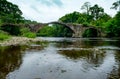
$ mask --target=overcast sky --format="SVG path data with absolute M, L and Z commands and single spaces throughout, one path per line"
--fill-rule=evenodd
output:
M 97 4 L 105 9 L 105 12 L 112 16 L 114 16 L 116 12 L 115 10 L 111 10 L 110 7 L 113 5 L 111 4 L 117 0 L 6 0 L 8 1 L 18 5 L 20 9 L 23 13 L 23 16 L 27 19 L 34 20 L 38 22 L 45 22 L 43 23 L 47 22 L 56 21 L 61 17 L 68 13 L 70 13 L 74 11 L 77 11 L 82 12 L 82 10 L 80 9 L 82 5 L 86 2 L 90 2 L 92 6 L 95 4 Z

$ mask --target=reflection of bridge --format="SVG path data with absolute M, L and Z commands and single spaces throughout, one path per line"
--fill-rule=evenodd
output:
M 58 24 L 64 26 L 69 29 L 73 32 L 73 37 L 82 37 L 82 35 L 85 31 L 85 30 L 89 29 L 93 29 L 97 31 L 97 36 L 101 36 L 101 32 L 100 29 L 97 28 L 93 26 L 86 26 L 79 24 L 67 23 L 59 22 L 55 21 L 55 22 L 44 23 L 34 24 L 29 24 L 29 29 L 30 27 L 31 31 L 36 32 L 38 31 L 43 27 L 50 24 Z
M 58 24 L 64 26 L 69 29 L 73 32 L 73 37 L 82 37 L 82 36 L 85 31 L 85 30 L 89 29 L 93 29 L 97 31 L 97 36 L 101 36 L 101 32 L 100 29 L 97 28 L 93 26 L 87 26 L 79 24 L 67 23 L 60 22 L 54 21 L 56 22 L 43 23 L 33 24 L 29 24 L 23 25 L 25 24 L 21 25 L 17 24 L 17 25 L 16 24 L 12 24 L 12 26 L 22 26 L 28 27 L 32 32 L 38 32 L 41 28 L 50 24 Z M 4 26 L 7 24 L 2 25 Z M 9 26 L 8 24 L 7 26 Z

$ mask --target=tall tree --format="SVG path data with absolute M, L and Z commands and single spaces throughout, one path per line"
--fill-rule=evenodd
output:
M 80 16 L 80 13 L 75 11 L 75 12 L 67 14 L 59 19 L 59 21 L 60 21 L 67 23 L 76 23 L 76 22 Z
M 114 5 L 110 8 L 113 9 L 117 10 L 119 7 L 119 12 L 120 10 L 120 0 L 118 0 L 111 5 Z
M 93 19 L 97 20 L 100 16 L 100 15 L 104 13 L 104 9 L 101 7 L 100 7 L 96 4 L 92 7 L 90 7 L 90 15 L 94 16 L 93 17 Z
M 22 18 L 22 11 L 18 7 L 18 6 L 12 3 L 7 1 L 7 0 L 0 0 L 0 19 L 4 19 L 6 21 L 11 19 L 11 20 L 14 20 L 14 21 L 10 21 L 10 22 L 15 22 L 18 23 L 19 21 L 22 20 L 23 18 Z M 10 17 L 10 18 L 9 18 Z M 11 18 L 12 18 L 12 19 Z M 5 19 L 6 19 L 6 20 Z M 9 22 L 9 21 L 8 22 Z
M 89 14 L 89 10 L 91 6 L 90 2 L 85 2 L 81 7 L 81 9 L 86 11 L 86 14 L 90 15 Z

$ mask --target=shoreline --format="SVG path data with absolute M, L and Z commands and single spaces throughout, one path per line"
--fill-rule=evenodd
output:
M 11 38 L 4 41 L 0 41 L 0 46 L 13 46 L 22 45 L 26 45 L 30 43 L 31 42 L 41 42 L 42 40 L 38 38 L 34 38 L 20 37 L 11 37 Z

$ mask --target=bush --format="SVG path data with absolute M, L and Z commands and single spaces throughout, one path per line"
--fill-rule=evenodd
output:
M 31 31 L 27 28 L 22 28 L 20 29 L 21 35 L 22 36 L 30 38 L 35 38 L 36 36 L 36 34 L 32 32 L 29 32 Z
M 3 40 L 1 41 L 11 38 L 9 37 L 11 36 L 6 33 L 2 31 L 0 31 L 0 40 Z
M 20 29 L 21 35 L 23 35 L 28 32 L 29 32 L 31 31 L 27 28 L 22 28 Z
M 89 23 L 85 22 L 82 24 L 84 27 L 89 27 Z
M 11 35 L 15 35 L 16 36 L 20 35 L 20 27 L 18 26 L 13 25 L 9 24 L 5 25 L 4 25 L 0 27 L 0 29 L 4 31 L 9 33 Z
M 81 35 L 84 37 L 98 37 L 98 34 L 96 29 L 92 28 L 85 30 L 85 32 Z
M 30 38 L 35 38 L 36 36 L 36 34 L 31 32 L 26 32 L 28 33 L 24 33 L 23 36 Z

